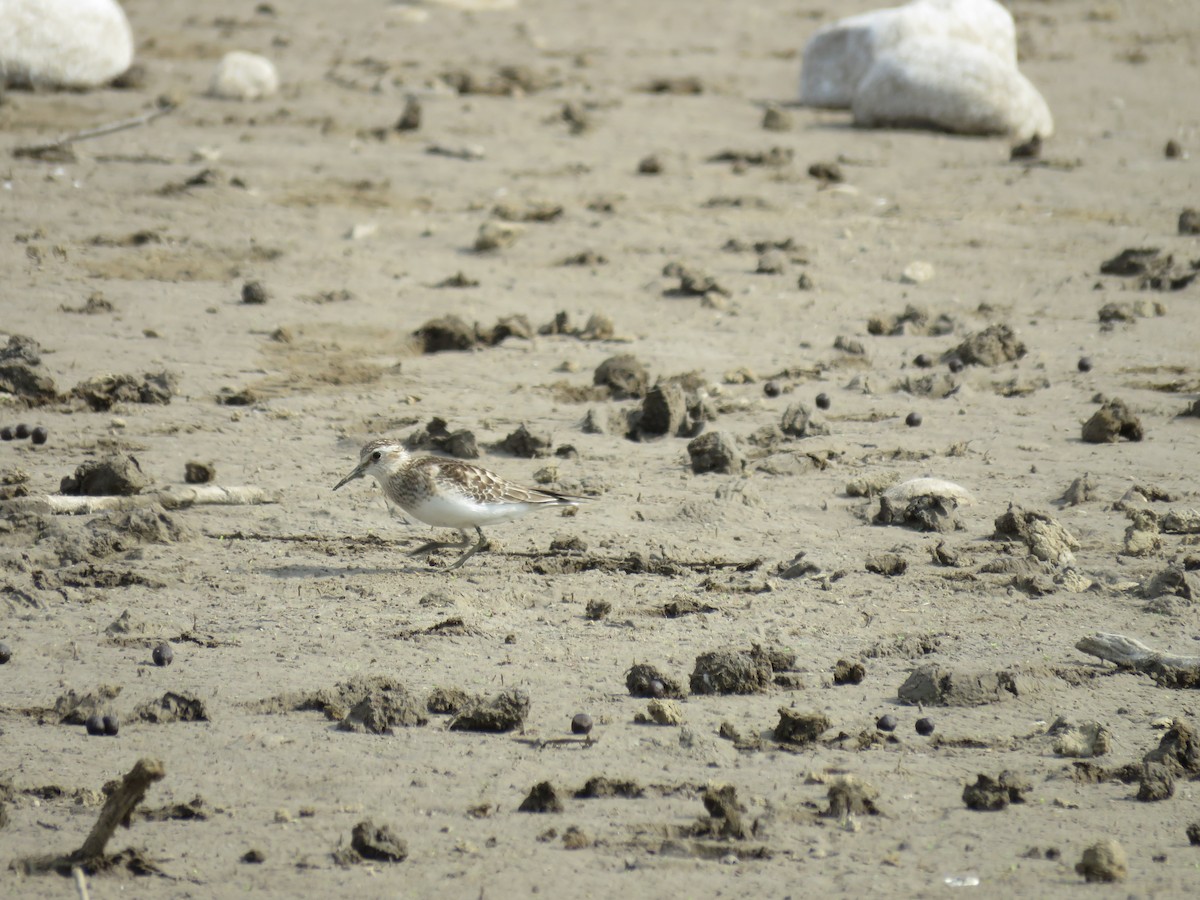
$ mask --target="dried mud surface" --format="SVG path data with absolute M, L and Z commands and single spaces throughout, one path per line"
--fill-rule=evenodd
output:
M 153 492 L 197 479 L 265 489 L 277 503 L 53 514 L 28 505 L 0 516 L 0 732 L 0 862 L 79 846 L 103 803 L 102 787 L 148 756 L 167 772 L 110 850 L 133 849 L 92 880 L 92 896 L 604 896 L 933 896 L 976 883 L 986 896 L 1080 896 L 1096 865 L 1074 868 L 1088 847 L 1115 840 L 1127 894 L 1194 896 L 1197 867 L 1195 697 L 1080 654 L 1075 641 L 1104 630 L 1187 656 L 1200 638 L 1196 460 L 1200 453 L 1200 244 L 1178 222 L 1200 196 L 1200 5 L 1016 1 L 1023 69 L 1046 94 L 1059 130 L 1037 156 L 1012 160 L 1003 141 L 850 129 L 847 114 L 793 108 L 802 42 L 822 23 L 871 4 L 546 1 L 486 13 L 382 1 L 170 4 L 128 0 L 145 76 L 131 87 L 80 94 L 7 93 L 0 104 L 5 151 L 138 114 L 166 95 L 180 106 L 149 125 L 74 145 L 74 159 L 6 159 L 0 346 L 22 334 L 0 374 L 29 401 L 0 393 L 0 425 L 44 425 L 49 439 L 0 441 L 0 500 L 24 503 L 115 459 L 130 491 Z M 331 493 L 367 438 L 384 435 L 467 456 L 514 480 L 591 498 L 573 517 L 542 514 L 489 530 L 491 549 L 450 573 L 451 550 L 412 563 L 403 554 L 433 535 L 386 508 L 373 482 Z M 282 94 L 248 105 L 203 96 L 215 60 L 233 48 L 262 52 L 280 66 Z M 0 881 L 21 897 L 64 897 L 68 882 L 3 870 Z M 919 476 L 952 482 L 944 497 L 912 497 L 888 489 Z M 87 735 L 89 716 L 115 716 L 118 735 Z

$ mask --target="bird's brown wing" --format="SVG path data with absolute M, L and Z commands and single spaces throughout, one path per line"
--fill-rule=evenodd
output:
M 484 468 L 463 461 L 433 457 L 425 457 L 412 463 L 423 469 L 425 475 L 444 487 L 450 486 L 476 502 L 512 502 L 557 504 L 572 505 L 583 499 L 538 489 L 524 487 L 508 481 Z

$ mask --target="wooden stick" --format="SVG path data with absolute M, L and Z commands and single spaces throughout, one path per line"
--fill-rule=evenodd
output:
M 115 511 L 143 508 L 157 504 L 168 510 L 184 509 L 196 505 L 257 505 L 277 502 L 277 498 L 262 488 L 238 486 L 226 487 L 215 485 L 190 485 L 186 486 L 173 486 L 157 492 L 127 496 L 79 496 L 54 494 L 0 501 L 0 512 L 48 512 L 58 514 L 85 514 L 104 511 Z
M 132 770 L 124 776 L 121 783 L 107 799 L 91 832 L 80 848 L 70 855 L 76 861 L 86 861 L 103 856 L 105 846 L 119 825 L 127 821 L 134 808 L 140 803 L 149 787 L 165 776 L 165 769 L 161 761 L 149 758 L 144 758 L 137 761 Z
M 1122 635 L 1109 633 L 1098 633 L 1082 639 L 1074 646 L 1082 652 L 1133 670 L 1151 675 L 1157 680 L 1175 686 L 1188 686 L 1200 683 L 1200 656 L 1179 656 L 1158 652 L 1137 640 Z
M 156 108 L 134 117 L 65 135 L 54 141 L 42 144 L 19 146 L 12 151 L 14 157 L 37 157 L 54 150 L 62 149 L 74 143 L 107 135 L 147 124 L 177 109 L 176 103 L 169 102 L 161 102 Z

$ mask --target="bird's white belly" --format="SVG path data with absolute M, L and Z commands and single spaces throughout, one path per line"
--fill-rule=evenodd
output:
M 423 500 L 418 504 L 404 509 L 425 524 L 437 527 L 467 528 L 480 527 L 510 521 L 523 515 L 531 508 L 529 504 L 516 502 L 481 503 L 462 496 L 437 495 Z

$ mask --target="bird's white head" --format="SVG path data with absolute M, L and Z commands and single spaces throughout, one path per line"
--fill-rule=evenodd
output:
M 399 440 L 385 438 L 371 441 L 361 449 L 359 462 L 355 469 L 334 486 L 335 491 L 351 481 L 369 475 L 374 476 L 382 485 L 398 469 L 408 461 L 410 455 Z

